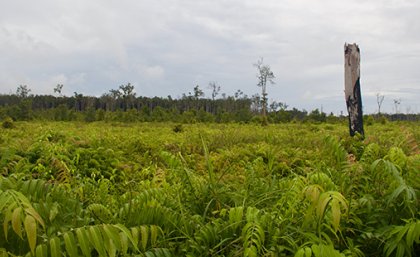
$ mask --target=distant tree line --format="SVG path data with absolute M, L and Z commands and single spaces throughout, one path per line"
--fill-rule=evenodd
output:
M 15 120 L 42 120 L 65 121 L 113 121 L 128 122 L 169 121 L 183 123 L 206 122 L 242 122 L 247 123 L 252 122 L 263 123 L 267 120 L 271 123 L 298 121 L 329 122 L 345 121 L 346 117 L 336 117 L 332 113 L 328 115 L 318 109 L 309 112 L 295 108 L 289 109 L 287 104 L 280 102 L 273 102 L 264 109 L 267 100 L 257 94 L 250 97 L 239 90 L 232 96 L 222 94 L 219 98 L 220 88 L 215 82 L 210 82 L 208 87 L 211 91 L 210 98 L 206 98 L 202 89 L 198 86 L 194 87 L 193 91 L 178 98 L 166 97 L 151 97 L 137 96 L 134 90 L 134 86 L 129 83 L 121 86 L 117 89 L 113 89 L 99 97 L 87 96 L 76 92 L 71 96 L 65 96 L 61 94 L 63 85 L 59 85 L 53 90 L 57 95 L 36 95 L 30 94 L 30 90 L 25 84 L 18 87 L 15 94 L 0 94 L 0 119 L 9 117 Z M 401 114 L 395 115 L 379 114 L 389 120 L 420 120 L 419 115 L 414 115 Z M 266 111 L 266 118 L 260 114 Z

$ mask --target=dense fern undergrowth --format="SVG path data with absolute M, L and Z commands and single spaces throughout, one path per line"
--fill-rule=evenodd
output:
M 366 128 L 366 139 L 348 137 L 346 124 L 283 124 L 265 126 L 230 124 L 203 124 L 179 125 L 167 123 L 85 123 L 17 122 L 10 128 L 0 128 L 0 256 L 275 256 L 317 257 L 352 256 L 420 256 L 420 219 L 419 200 L 420 178 L 420 131 L 418 123 L 400 123 L 374 124 Z

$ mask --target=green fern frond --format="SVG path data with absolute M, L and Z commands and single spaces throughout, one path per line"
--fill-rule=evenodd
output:
M 172 255 L 170 251 L 166 248 L 155 248 L 153 249 L 148 251 L 142 256 L 149 257 L 171 257 Z
M 244 256 L 248 256 L 251 257 L 256 256 L 260 256 L 264 248 L 265 238 L 265 232 L 259 221 L 259 213 L 260 211 L 256 208 L 252 207 L 248 207 L 246 213 L 246 219 L 247 223 L 245 225 L 242 229 L 242 235 L 241 235 L 243 243 Z
M 417 209 L 417 195 L 415 189 L 409 185 L 402 175 L 400 167 L 396 165 L 392 162 L 388 160 L 383 159 L 379 159 L 372 163 L 371 168 L 374 173 L 376 173 L 376 176 L 381 176 L 387 178 L 389 186 L 386 193 L 387 195 L 387 205 L 389 206 L 392 204 L 399 206 L 403 206 L 407 208 L 413 217 Z
M 392 226 L 385 234 L 385 242 L 384 253 L 386 257 L 391 256 L 402 257 L 406 256 L 410 257 L 413 256 L 413 245 L 415 244 L 420 245 L 420 220 L 415 219 L 413 220 L 408 220 L 405 225 L 401 226 Z
M 13 175 L 8 177 L 0 176 L 0 192 L 5 191 L 9 189 L 16 189 L 19 178 L 16 177 L 16 175 Z
M 307 175 L 309 184 L 316 184 L 320 185 L 323 189 L 328 190 L 336 190 L 337 187 L 332 180 L 326 173 L 322 172 L 312 172 L 314 173 L 310 173 Z
M 174 170 L 179 169 L 182 165 L 181 161 L 178 157 L 171 153 L 166 151 L 161 151 L 160 153 L 160 157 L 165 164 L 167 165 L 170 170 Z
M 10 223 L 13 231 L 23 241 L 23 233 L 27 235 L 28 243 L 32 253 L 34 253 L 37 239 L 37 227 L 40 226 L 45 228 L 45 224 L 38 212 L 34 209 L 32 205 L 29 201 L 23 194 L 19 192 L 14 190 L 9 189 L 0 193 L 0 213 L 4 214 L 3 226 L 3 230 L 6 241 L 8 237 L 9 225 Z
M 406 169 L 408 159 L 404 152 L 401 148 L 397 147 L 391 147 L 388 152 L 388 153 L 384 158 L 385 160 L 389 160 L 391 162 L 395 165 L 399 167 L 401 170 L 405 170 L 405 167 Z
M 51 256 L 61 256 L 63 252 L 69 256 L 84 256 L 88 257 L 97 255 L 102 256 L 130 256 L 134 255 L 147 256 L 147 254 L 156 254 L 150 256 L 171 256 L 169 250 L 162 248 L 158 248 L 158 241 L 163 234 L 161 229 L 156 226 L 146 226 L 134 227 L 130 229 L 121 224 L 103 224 L 99 225 L 81 227 L 67 232 L 59 236 L 55 236 L 45 243 L 36 246 L 36 254 L 42 256 L 46 255 Z
M 249 222 L 243 227 L 242 232 L 242 236 L 244 252 L 244 256 L 260 256 L 263 250 L 264 246 L 265 238 L 265 234 L 264 229 L 261 225 L 256 222 Z
M 101 204 L 92 204 L 87 207 L 87 211 L 91 214 L 93 218 L 99 221 L 99 223 L 111 223 L 113 219 L 113 216 L 110 210 Z
M 239 227 L 243 220 L 244 212 L 243 207 L 234 207 L 236 208 L 231 208 L 229 211 L 229 225 L 233 231 L 236 231 Z
M 311 247 L 308 247 L 306 246 L 301 248 L 295 253 L 294 257 L 312 257 L 312 251 Z
M 332 191 L 322 192 L 322 188 L 318 188 L 315 184 L 307 187 L 305 191 L 307 198 L 310 198 L 311 204 L 307 211 L 304 224 L 309 224 L 313 221 L 317 220 L 317 227 L 319 228 L 326 216 L 329 223 L 332 227 L 334 233 L 338 231 L 342 215 L 347 213 L 349 208 L 347 201 L 344 196 L 340 193 L 336 191 Z M 327 217 L 327 211 L 329 215 Z
M 214 222 L 210 223 L 209 223 L 199 229 L 196 233 L 194 237 L 194 242 L 196 243 L 193 243 L 192 247 L 199 252 L 212 252 L 216 251 L 215 247 L 221 240 L 221 233 L 219 233 L 221 228 L 221 224 L 217 221 Z
M 133 203 L 128 203 L 120 210 L 119 215 L 120 220 L 124 220 L 126 224 L 130 226 L 141 225 L 157 225 L 161 227 L 166 231 L 170 231 L 175 227 L 183 227 L 179 224 L 185 224 L 187 219 L 188 219 L 188 215 L 181 216 L 179 212 L 175 209 L 170 208 L 165 206 L 161 203 L 154 199 L 145 202 Z
M 324 142 L 326 146 L 326 150 L 328 154 L 329 155 L 333 157 L 335 163 L 339 168 L 346 162 L 347 156 L 348 153 L 338 140 L 334 137 L 329 135 L 325 137 Z
M 21 181 L 17 186 L 18 190 L 28 197 L 31 201 L 37 201 L 40 199 L 44 199 L 48 193 L 49 193 L 52 188 L 52 184 L 47 182 L 47 181 L 40 179 L 31 179 L 33 180 Z
M 364 163 L 369 163 L 369 164 L 376 160 L 381 158 L 382 156 L 381 150 L 380 146 L 376 143 L 370 143 L 365 147 L 361 160 Z
M 314 257 L 343 257 L 345 256 L 338 251 L 339 250 L 334 249 L 334 246 L 332 245 L 328 245 L 320 244 L 316 245 L 316 244 L 311 246 L 311 249 Z
M 307 244 L 306 244 L 300 247 L 296 252 L 294 256 L 295 257 L 344 257 L 345 255 L 336 250 L 332 244 L 316 243 L 311 244 L 313 245 Z

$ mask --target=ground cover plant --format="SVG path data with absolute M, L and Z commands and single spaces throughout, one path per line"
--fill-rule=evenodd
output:
M 0 131 L 0 256 L 295 256 L 299 257 L 342 256 L 418 256 L 420 249 L 420 219 L 419 200 L 420 178 L 419 123 L 373 123 L 365 128 L 366 138 L 349 137 L 347 124 L 288 123 L 264 126 L 249 124 L 197 124 L 147 123 L 14 122 L 12 126 L 1 126 Z

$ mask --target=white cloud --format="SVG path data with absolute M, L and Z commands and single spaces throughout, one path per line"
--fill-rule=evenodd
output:
M 163 77 L 164 73 L 164 69 L 160 66 L 156 65 L 156 66 L 147 67 L 144 72 L 146 76 L 154 79 L 161 78 Z
M 376 100 L 372 98 L 375 92 L 389 92 L 390 96 L 404 96 L 408 105 L 420 98 L 419 85 L 418 68 L 420 64 L 420 21 L 418 17 L 420 2 L 413 0 L 357 0 L 351 4 L 341 0 L 281 0 L 258 1 L 254 0 L 205 0 L 201 1 L 187 0 L 126 1 L 42 0 L 33 5 L 21 0 L 3 3 L 0 13 L 0 93 L 8 93 L 22 83 L 27 83 L 34 93 L 51 92 L 57 81 L 62 79 L 65 93 L 80 92 L 99 95 L 128 81 L 136 82 L 137 90 L 145 95 L 178 96 L 191 90 L 196 83 L 205 88 L 209 81 L 218 81 L 222 87 L 222 91 L 231 94 L 239 88 L 249 95 L 260 92 L 256 86 L 255 69 L 252 65 L 261 55 L 277 76 L 276 84 L 268 89 L 269 97 L 289 103 L 291 107 L 306 108 L 323 105 L 340 110 L 342 106 L 344 42 L 358 42 L 362 52 L 362 92 L 366 92 L 366 106 L 374 106 Z M 314 92 L 313 97 L 300 98 L 306 92 Z

